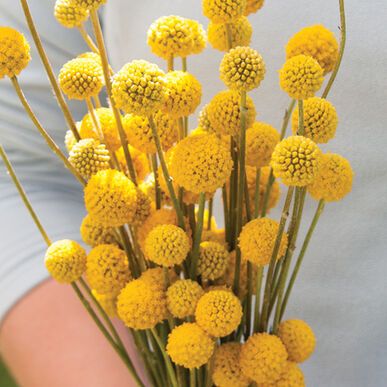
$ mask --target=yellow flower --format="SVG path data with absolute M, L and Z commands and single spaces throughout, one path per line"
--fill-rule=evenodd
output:
M 98 293 L 95 289 L 92 289 L 92 293 L 94 297 L 98 302 L 103 309 L 110 318 L 113 318 L 117 316 L 116 303 L 116 296 L 102 294 Z
M 174 225 L 168 224 L 160 225 L 150 231 L 146 238 L 145 245 L 145 252 L 147 259 L 160 265 L 168 267 L 181 264 L 186 257 L 190 249 L 190 242 L 186 233 L 180 228 Z
M 240 324 L 242 316 L 242 308 L 239 300 L 232 292 L 223 290 L 212 290 L 201 297 L 196 308 L 195 316 L 197 324 L 202 328 L 210 335 L 216 337 L 223 337 L 228 335 L 234 331 Z
M 349 162 L 343 157 L 336 154 L 328 153 L 321 156 L 320 167 L 315 179 L 308 187 L 308 191 L 314 199 L 318 200 L 322 199 L 329 202 L 334 201 L 338 201 L 344 198 L 352 189 L 353 171 Z
M 323 69 L 325 74 L 333 70 L 338 59 L 339 51 L 338 43 L 333 33 L 323 25 L 314 25 L 302 29 L 291 38 L 287 44 L 286 49 L 286 53 L 287 59 L 301 54 L 310 56 L 317 60 Z
M 138 187 L 137 190 L 137 199 L 136 210 L 133 221 L 133 225 L 138 226 L 142 224 L 149 216 L 151 211 L 151 201 L 149 197 Z
M 209 119 L 208 112 L 208 106 L 210 105 L 206 104 L 202 109 L 199 114 L 198 121 L 198 129 L 210 133 L 216 133 L 214 129 L 212 127 Z
M 153 328 L 159 323 L 165 319 L 167 314 L 166 297 L 165 293 L 158 285 L 142 279 L 136 279 L 136 280 L 129 282 L 119 295 L 117 301 L 117 312 L 119 317 L 127 327 L 140 330 Z
M 260 266 L 266 265 L 270 262 L 274 247 L 278 231 L 279 225 L 277 221 L 267 218 L 258 218 L 247 223 L 243 228 L 239 238 L 239 244 L 242 254 L 242 258 Z M 278 259 L 282 257 L 286 251 L 288 239 L 285 232 L 282 236 L 279 250 L 276 259 Z
M 241 126 L 240 101 L 240 96 L 238 92 L 233 90 L 221 91 L 213 97 L 208 106 L 208 117 L 212 127 L 219 135 L 231 135 L 236 136 L 239 134 Z M 247 109 L 246 120 L 246 127 L 250 127 L 255 121 L 256 113 L 254 104 L 251 98 L 247 95 L 246 104 Z
M 204 241 L 212 242 L 216 242 L 226 247 L 227 247 L 227 245 L 225 239 L 225 229 L 212 228 L 211 230 L 203 229 L 202 234 L 201 241 L 206 242 Z
M 128 146 L 134 169 L 135 169 L 137 180 L 141 181 L 144 180 L 150 171 L 149 166 L 149 162 L 146 154 L 129 145 Z M 121 146 L 116 153 L 117 159 L 120 165 L 121 170 L 124 171 L 127 176 L 129 176 L 129 173 L 127 165 L 123 147 Z
M 249 20 L 243 16 L 239 18 L 228 24 L 231 30 L 231 48 L 234 48 L 238 46 L 248 46 L 250 43 L 253 30 Z M 222 51 L 229 51 L 226 23 L 216 23 L 210 22 L 208 28 L 208 39 L 213 48 Z
M 247 16 L 252 13 L 256 13 L 258 10 L 262 8 L 264 4 L 264 0 L 247 0 L 244 15 Z
M 47 250 L 45 256 L 45 265 L 49 273 L 58 283 L 70 283 L 80 279 L 86 268 L 86 252 L 77 242 L 65 239 L 66 240 L 60 240 L 51 244 Z
M 196 282 L 189 279 L 185 279 L 183 280 L 179 280 L 169 287 L 167 291 L 167 301 L 168 309 L 173 316 L 182 319 L 194 315 L 197 303 L 201 297 L 204 293 L 204 291 L 200 285 Z
M 253 167 L 260 168 L 269 165 L 272 153 L 275 147 L 280 140 L 280 135 L 276 129 L 270 125 L 262 122 L 255 122 L 246 132 L 246 164 Z
M 86 9 L 73 4 L 75 3 L 71 0 L 56 0 L 54 11 L 54 15 L 57 21 L 63 26 L 68 28 L 72 28 L 81 26 L 87 19 L 89 15 L 89 11 Z
M 198 134 L 193 136 L 188 136 L 176 145 L 172 154 L 170 164 L 171 167 L 169 172 L 178 185 L 189 191 L 194 193 L 207 192 L 213 192 L 224 184 L 230 176 L 232 168 L 232 161 L 230 153 L 223 142 L 215 134 Z
M 180 71 L 170 71 L 165 76 L 165 102 L 162 110 L 173 118 L 177 118 L 185 116 L 188 116 L 194 112 L 201 101 L 202 91 L 201 83 L 192 75 L 186 72 Z
M 215 345 L 214 341 L 195 323 L 183 323 L 182 325 L 175 327 L 169 335 L 166 349 L 173 362 L 186 368 L 197 368 L 207 363 L 212 355 Z
M 260 387 L 304 387 L 306 386 L 303 373 L 297 364 L 293 362 L 288 361 L 281 375 L 280 379 L 272 383 L 260 384 Z
M 287 60 L 279 73 L 280 86 L 291 98 L 300 100 L 310 98 L 320 89 L 324 79 L 323 74 L 323 70 L 317 61 L 313 57 L 302 55 L 297 55 Z
M 118 227 L 133 221 L 136 209 L 137 201 L 137 194 L 136 187 L 128 177 L 116 170 L 108 169 L 99 172 L 92 176 L 84 190 L 85 204 L 87 210 L 94 219 L 99 223 L 105 226 Z
M 192 42 L 193 41 L 191 50 L 190 54 L 198 54 L 202 52 L 206 46 L 207 38 L 206 33 L 202 25 L 198 22 L 196 20 L 188 19 L 186 22 L 188 23 L 191 31 Z
M 87 10 L 97 10 L 101 5 L 105 4 L 107 0 L 71 0 L 71 1 L 74 5 Z
M 259 86 L 265 75 L 266 70 L 264 61 L 260 54 L 255 50 L 249 47 L 238 46 L 238 47 L 232 49 L 224 55 L 220 65 L 220 78 L 230 89 L 234 89 L 240 91 L 250 91 Z
M 160 267 L 155 267 L 157 268 L 152 268 L 148 269 L 141 274 L 140 279 L 151 284 L 155 286 L 158 286 L 161 290 L 166 291 L 167 289 L 167 285 L 165 276 L 164 271 L 164 269 Z M 169 282 L 173 284 L 175 282 L 179 279 L 178 278 L 172 267 L 168 272 Z
M 203 10 L 204 15 L 208 18 L 215 23 L 228 23 L 233 21 L 237 19 L 242 16 L 245 10 L 246 4 L 246 0 L 227 0 L 223 1 L 215 0 L 203 0 L 202 4 Z
M 239 363 L 239 359 L 241 348 L 241 344 L 236 342 L 232 342 L 223 344 L 215 350 L 212 380 L 217 387 L 248 387 L 251 381 L 242 372 Z
M 123 66 L 121 70 L 113 76 L 112 91 L 114 101 L 117 108 L 122 109 L 125 113 L 129 113 L 146 116 L 155 113 L 158 109 L 162 107 L 164 96 L 164 74 L 157 65 L 151 63 L 143 60 L 135 60 Z
M 264 333 L 256 333 L 248 339 L 242 347 L 240 355 L 240 364 L 243 374 L 252 379 L 258 384 L 274 383 L 281 378 L 281 376 L 287 364 L 287 359 L 288 355 L 284 345 L 278 337 Z
M 78 55 L 77 58 L 85 58 L 94 60 L 97 63 L 101 66 L 102 66 L 102 60 L 100 55 L 94 52 L 90 51 L 86 52 L 85 52 Z
M 200 245 L 200 251 L 198 263 L 198 272 L 204 280 L 214 280 L 220 278 L 225 272 L 227 268 L 229 261 L 229 254 L 224 246 L 217 242 L 203 241 Z
M 322 153 L 316 144 L 311 140 L 302 136 L 290 136 L 277 144 L 272 155 L 271 166 L 275 177 L 280 178 L 285 185 L 304 186 L 312 183 L 316 177 L 320 163 Z
M 73 132 L 71 130 L 67 130 L 66 132 L 64 141 L 67 151 L 70 152 L 73 147 L 77 142 L 77 141 L 74 136 Z
M 86 273 L 88 281 L 93 289 L 102 294 L 115 296 L 126 284 L 131 279 L 131 275 L 127 257 L 124 251 L 119 248 L 116 245 L 102 244 L 93 248 L 87 257 L 87 271 Z
M 80 233 L 83 241 L 87 244 L 93 247 L 102 244 L 113 244 L 117 243 L 115 236 L 113 227 L 107 227 L 103 226 L 98 223 L 88 214 L 84 218 L 81 225 L 80 229 Z
M 313 331 L 307 323 L 302 320 L 293 319 L 293 320 L 282 321 L 278 328 L 278 335 L 285 346 L 290 360 L 299 363 L 303 362 L 309 358 L 315 349 L 316 341 Z
M 22 70 L 27 66 L 31 58 L 30 53 L 30 47 L 23 34 L 12 28 L 8 27 L 0 27 L 0 79 L 7 75 L 10 78 L 19 75 Z

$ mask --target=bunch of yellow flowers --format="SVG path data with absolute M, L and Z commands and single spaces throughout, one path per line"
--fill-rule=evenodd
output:
M 321 25 L 306 27 L 294 35 L 286 45 L 286 60 L 279 72 L 279 86 L 291 99 L 280 131 L 270 124 L 256 120 L 257 111 L 251 94 L 264 82 L 266 67 L 262 55 L 250 45 L 253 29 L 247 17 L 264 7 L 264 0 L 202 0 L 203 14 L 210 19 L 207 32 L 199 22 L 174 15 L 159 18 L 149 27 L 147 42 L 152 52 L 166 61 L 166 70 L 145 60 L 133 60 L 115 72 L 108 61 L 97 11 L 107 0 L 56 0 L 54 12 L 56 18 L 65 28 L 77 28 L 91 49 L 64 64 L 55 78 L 31 18 L 26 18 L 69 128 L 65 135 L 66 156 L 51 138 L 34 114 L 18 82 L 18 76 L 30 61 L 30 47 L 24 35 L 9 27 L 0 27 L 0 78 L 9 77 L 29 116 L 50 147 L 84 187 L 84 201 L 87 213 L 80 227 L 80 235 L 87 248 L 73 240 L 60 240 L 52 243 L 32 207 L 28 207 L 48 246 L 44 261 L 48 272 L 58 282 L 71 285 L 101 330 L 127 367 L 137 385 L 184 387 L 306 386 L 299 364 L 310 358 L 315 348 L 315 335 L 307 323 L 299 319 L 284 319 L 288 301 L 311 237 L 326 202 L 339 201 L 351 191 L 353 175 L 350 163 L 339 154 L 323 153 L 319 146 L 333 140 L 338 124 L 336 108 L 326 99 L 339 69 L 344 47 L 328 29 Z M 202 102 L 202 84 L 188 69 L 188 56 L 202 53 L 208 40 L 213 48 L 226 52 L 219 65 L 219 76 L 226 87 L 204 103 L 195 129 L 190 131 L 189 124 Z M 147 381 L 141 379 L 112 323 L 111 318 L 119 318 L 132 334 L 147 369 Z M 295 259 L 307 193 L 318 202 L 316 212 Z M 88 112 L 78 124 L 73 119 L 65 97 L 85 103 Z M 280 220 L 267 216 L 280 200 L 280 184 L 285 186 L 286 193 Z M 215 193 L 221 193 L 224 228 L 218 227 L 214 214 Z M 2 148 L 1 153 L 15 182 L 20 185 Z M 84 27 L 90 18 L 95 37 L 89 36 Z M 107 102 L 104 107 L 98 96 L 106 90 Z M 330 73 L 325 90 L 317 95 Z M 290 122 L 293 135 L 286 134 Z M 27 204 L 29 199 L 20 191 Z

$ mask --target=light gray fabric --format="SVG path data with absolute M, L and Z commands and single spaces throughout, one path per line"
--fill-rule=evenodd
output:
M 387 332 L 386 281 L 387 263 L 386 259 L 387 175 L 385 146 L 387 140 L 385 108 L 387 104 L 386 90 L 387 84 L 387 51 L 384 37 L 386 36 L 387 4 L 385 0 L 346 0 L 348 23 L 348 47 L 339 76 L 329 99 L 337 106 L 340 119 L 337 137 L 322 149 L 340 153 L 350 160 L 356 174 L 353 191 L 343 202 L 328 204 L 306 259 L 288 309 L 287 316 L 301 318 L 309 322 L 317 336 L 318 344 L 314 356 L 302 366 L 309 386 L 320 387 L 382 387 L 386 385 L 387 373 Z M 267 64 L 267 76 L 261 87 L 252 93 L 260 119 L 279 127 L 288 98 L 279 88 L 277 71 L 284 61 L 284 46 L 290 36 L 305 26 L 321 22 L 338 34 L 338 0 L 317 1 L 303 0 L 273 1 L 267 0 L 263 10 L 249 18 L 255 28 L 252 46 L 261 52 Z M 175 14 L 196 19 L 207 25 L 208 21 L 201 15 L 200 0 L 144 0 L 136 2 L 113 0 L 107 4 L 107 36 L 115 69 L 133 59 L 142 58 L 159 63 L 165 68 L 165 64 L 151 53 L 146 43 L 146 31 L 151 22 L 160 16 Z M 216 92 L 224 88 L 217 71 L 222 54 L 207 48 L 204 54 L 189 59 L 189 67 L 204 85 L 203 103 L 207 103 Z M 308 199 L 302 236 L 317 204 Z M 217 208 L 217 215 L 221 220 L 221 209 Z M 278 210 L 272 215 L 278 218 Z

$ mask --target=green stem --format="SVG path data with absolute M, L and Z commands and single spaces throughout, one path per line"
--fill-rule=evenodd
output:
M 190 387 L 196 387 L 196 370 L 193 368 L 192 368 L 188 371 L 190 371 Z
M 256 168 L 255 190 L 254 195 L 254 218 L 258 218 L 259 214 L 260 194 L 259 190 L 260 186 L 260 180 L 261 170 L 260 168 Z
M 260 311 L 261 291 L 263 275 L 263 271 L 264 267 L 263 266 L 259 266 L 257 270 L 256 285 L 256 291 L 254 319 L 254 333 L 258 331 L 259 330 L 260 322 Z
M 137 266 L 137 264 L 135 260 L 135 254 L 131 245 L 131 244 L 127 231 L 124 226 L 122 226 L 118 228 L 126 255 L 127 255 L 131 272 L 133 274 L 134 278 L 138 278 L 140 276 L 140 272 Z
M 298 129 L 297 134 L 303 136 L 305 135 L 304 120 L 304 105 L 303 100 L 298 100 L 298 108 L 299 114 L 298 125 Z
M 93 41 L 93 40 L 87 32 L 83 24 L 81 24 L 78 28 L 79 31 L 82 37 L 89 48 L 90 50 L 99 55 L 99 51 L 98 48 Z
M 225 24 L 226 29 L 227 47 L 228 51 L 232 49 L 232 34 L 231 25 L 228 23 Z
M 187 59 L 186 57 L 182 57 L 182 71 L 185 72 L 187 71 Z
M 238 153 L 236 149 L 236 143 L 234 137 L 231 137 L 230 150 L 233 162 L 233 169 L 230 178 L 230 184 L 229 191 L 230 189 L 229 202 L 230 200 L 229 207 L 230 235 L 230 239 L 229 244 L 231 251 L 235 249 L 235 239 L 236 227 L 237 205 L 237 199 L 238 177 Z
M 168 58 L 167 63 L 168 72 L 173 71 L 174 71 L 174 57 L 172 53 Z
M 211 230 L 212 219 L 213 211 L 213 197 L 211 197 L 208 201 L 208 217 L 207 226 L 207 230 Z
M 159 177 L 157 160 L 157 156 L 154 154 L 151 155 L 152 167 L 154 176 L 155 186 L 155 197 L 156 209 L 160 209 L 161 207 L 161 191 L 159 181 Z
M 230 242 L 230 233 L 229 214 L 228 202 L 227 193 L 227 188 L 225 184 L 222 188 L 222 198 L 223 206 L 224 222 L 225 230 L 226 240 L 229 245 Z
M 252 314 L 253 286 L 253 264 L 249 261 L 248 260 L 247 265 L 248 288 L 246 315 L 246 332 L 247 336 L 250 336 L 251 332 Z

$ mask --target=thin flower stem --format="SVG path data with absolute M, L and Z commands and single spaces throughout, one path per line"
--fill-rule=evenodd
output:
M 168 72 L 174 71 L 174 57 L 172 53 L 168 58 L 167 63 Z
M 303 136 L 305 135 L 304 120 L 304 104 L 303 100 L 298 100 L 298 109 L 299 113 L 298 120 L 298 129 L 297 134 Z
M 222 198 L 223 206 L 224 222 L 225 230 L 226 240 L 229 245 L 230 242 L 230 233 L 229 214 L 228 199 L 227 194 L 227 190 L 226 183 L 222 188 Z
M 207 230 L 211 230 L 212 221 L 213 211 L 213 203 L 214 205 L 213 197 L 211 197 L 208 201 L 208 215 L 207 226 Z
M 255 190 L 254 195 L 254 218 L 258 218 L 259 214 L 260 194 L 259 190 L 260 186 L 260 180 L 261 170 L 260 168 L 256 168 Z
M 155 189 L 155 197 L 156 209 L 160 209 L 161 207 L 161 191 L 159 182 L 159 178 L 158 167 L 157 158 L 156 154 L 152 154 L 151 156 L 153 175 L 154 173 Z
M 230 189 L 229 202 L 229 210 L 230 232 L 230 238 L 229 245 L 231 251 L 235 249 L 236 215 L 237 217 L 237 199 L 238 177 L 238 153 L 236 149 L 236 143 L 234 137 L 231 137 L 230 146 L 230 150 L 233 162 L 233 169 L 231 173 L 230 180 L 230 184 L 229 191 Z
M 280 137 L 281 141 L 285 136 L 288 125 L 293 111 L 296 104 L 296 100 L 294 99 L 292 99 L 288 107 L 285 112 L 281 129 Z
M 246 319 L 246 333 L 249 337 L 251 333 L 252 315 L 253 287 L 253 264 L 249 261 L 247 262 L 247 266 L 248 290 L 247 298 Z
M 91 120 L 99 138 L 100 142 L 105 142 L 103 132 L 98 118 L 95 112 L 95 110 L 90 97 L 85 100 L 91 119 Z
M 193 368 L 192 368 L 188 371 L 190 371 L 190 387 L 196 387 L 196 370 Z
M 101 108 L 101 103 L 98 95 L 95 96 L 91 98 L 93 99 L 95 105 L 97 108 Z
M 232 34 L 231 25 L 228 23 L 225 24 L 226 29 L 227 47 L 228 51 L 231 50 L 232 46 Z
M 185 72 L 187 71 L 187 57 L 182 57 L 182 71 Z
M 246 221 L 249 222 L 252 218 L 251 211 L 250 196 L 248 188 L 247 175 L 245 170 L 244 186 L 245 184 L 244 193 L 245 205 L 246 217 Z M 242 227 L 243 225 L 244 224 L 242 220 Z
M 256 285 L 255 302 L 254 323 L 253 331 L 254 333 L 258 331 L 259 330 L 260 322 L 260 309 L 261 293 L 263 274 L 263 266 L 259 266 L 257 270 Z
M 82 37 L 91 51 L 95 52 L 93 53 L 99 54 L 99 50 L 97 46 L 95 44 L 93 40 L 87 32 L 84 26 L 84 24 L 81 24 L 78 28 L 79 31 Z
M 131 272 L 135 278 L 138 278 L 140 274 L 140 271 L 135 260 L 135 256 L 127 231 L 124 226 L 122 226 L 118 228 L 118 229 L 123 245 L 125 252 L 128 258 L 130 268 Z

